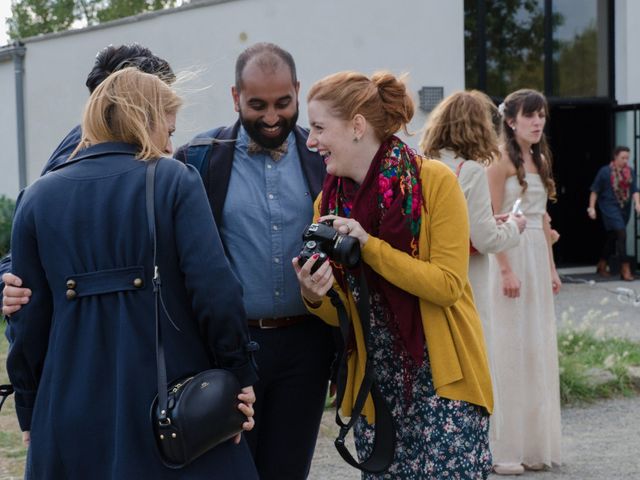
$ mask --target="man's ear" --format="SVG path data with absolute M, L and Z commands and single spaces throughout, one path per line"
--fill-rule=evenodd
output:
M 240 94 L 238 90 L 237 91 L 236 86 L 232 86 L 231 89 L 232 96 L 234 104 L 234 110 L 238 113 L 240 112 L 240 108 L 239 104 L 240 100 L 239 98 Z

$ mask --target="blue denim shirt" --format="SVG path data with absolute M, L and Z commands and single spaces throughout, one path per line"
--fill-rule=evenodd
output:
M 266 153 L 249 154 L 247 150 L 250 139 L 244 128 L 240 128 L 235 146 L 233 165 L 228 190 L 223 209 L 220 233 L 232 267 L 244 288 L 244 306 L 249 318 L 267 318 L 306 314 L 307 312 L 301 298 L 299 285 L 290 260 L 299 254 L 302 246 L 301 236 L 305 226 L 311 222 L 313 214 L 313 201 L 301 167 L 294 134 L 288 136 L 288 152 L 276 162 Z

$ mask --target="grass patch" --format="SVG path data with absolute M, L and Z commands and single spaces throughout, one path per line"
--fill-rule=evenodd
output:
M 9 478 L 22 478 L 24 470 L 24 464 L 26 456 L 26 450 L 23 446 L 22 441 L 22 436 L 16 417 L 13 397 L 11 397 L 5 402 L 0 415 L 0 479 Z M 10 383 L 6 371 L 6 360 L 8 348 L 8 343 L 4 335 L 6 324 L 3 320 L 0 320 L 0 384 Z
M 558 335 L 559 362 L 560 368 L 560 387 L 562 404 L 570 404 L 590 402 L 599 399 L 623 395 L 627 396 L 637 392 L 630 380 L 627 370 L 627 366 L 640 366 L 640 343 L 620 338 L 605 338 L 603 328 L 596 331 L 589 328 L 569 328 L 560 331 Z M 599 385 L 594 385 L 588 372 L 593 369 L 597 369 L 610 372 L 613 376 L 611 380 Z

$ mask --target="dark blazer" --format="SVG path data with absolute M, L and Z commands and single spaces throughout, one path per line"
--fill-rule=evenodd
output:
M 215 129 L 196 136 L 190 143 L 179 147 L 174 156 L 178 160 L 186 163 L 186 150 L 192 146 L 211 145 L 205 160 L 205 171 L 203 179 L 209 198 L 211 208 L 217 225 L 221 225 L 222 213 L 228 189 L 234 155 L 235 143 L 240 126 L 239 120 L 232 126 Z M 296 139 L 296 143 L 303 172 L 309 186 L 312 200 L 316 198 L 321 191 L 323 182 L 326 175 L 325 166 L 320 155 L 309 150 L 306 146 L 306 141 L 308 137 L 308 131 L 296 125 L 293 131 Z
M 10 319 L 13 342 L 7 361 L 7 370 L 16 390 L 17 411 L 22 430 L 31 430 L 31 449 L 27 469 L 36 479 L 186 479 L 207 478 L 234 479 L 257 478 L 247 446 L 224 443 L 183 470 L 174 471 L 162 466 L 153 440 L 149 409 L 157 392 L 156 373 L 154 307 L 151 283 L 153 264 L 145 207 L 145 163 L 134 159 L 135 146 L 112 143 L 95 145 L 81 152 L 79 161 L 58 167 L 27 188 L 19 199 L 12 238 L 13 270 L 33 291 L 32 300 Z M 198 172 L 171 159 L 161 159 L 157 167 L 155 196 L 159 262 L 166 306 L 179 331 L 163 315 L 162 324 L 168 379 L 177 379 L 218 365 L 234 372 L 245 386 L 258 380 L 246 346 L 249 338 L 241 296 L 243 291 L 226 260 Z

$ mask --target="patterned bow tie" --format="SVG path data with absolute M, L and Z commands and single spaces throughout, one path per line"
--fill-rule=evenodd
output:
M 264 153 L 270 155 L 273 160 L 277 162 L 279 160 L 288 152 L 288 143 L 286 140 L 279 146 L 273 149 L 265 147 L 257 143 L 251 138 L 248 145 L 248 154 Z

